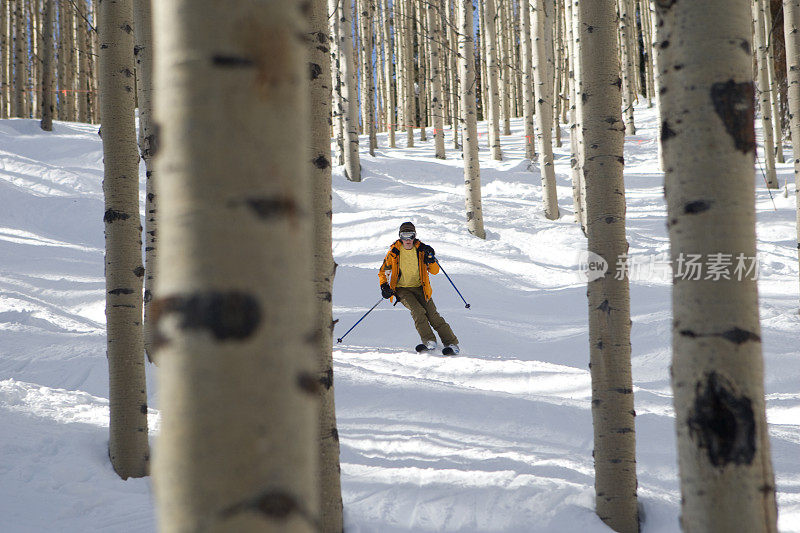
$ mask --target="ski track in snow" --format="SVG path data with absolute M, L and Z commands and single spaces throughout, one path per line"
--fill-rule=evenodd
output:
M 505 161 L 491 161 L 486 147 L 486 125 L 481 125 L 481 174 L 486 241 L 473 238 L 465 230 L 461 159 L 446 131 L 447 161 L 433 158 L 432 139 L 409 150 L 398 135 L 398 148 L 387 148 L 387 134 L 380 134 L 375 158 L 362 153 L 363 182 L 350 184 L 336 167 L 333 182 L 333 252 L 338 265 L 333 298 L 338 337 L 378 300 L 377 268 L 402 221 L 414 220 L 421 240 L 434 246 L 442 265 L 472 307 L 467 309 L 443 274 L 433 277 L 435 303 L 459 337 L 462 353 L 455 357 L 414 353 L 417 336 L 406 309 L 383 302 L 333 350 L 346 528 L 350 532 L 484 531 L 529 532 L 610 531 L 595 515 L 585 285 L 578 275 L 578 255 L 586 240 L 573 222 L 567 128 L 554 155 L 561 218 L 553 222 L 543 218 L 539 169 L 525 162 L 521 121 L 514 121 L 512 135 L 501 137 Z M 104 326 L 102 152 L 96 126 L 56 122 L 53 134 L 40 133 L 36 120 L 1 120 L 0 125 L 0 367 L 0 422 L 8 429 L 0 434 L 0 513 L 3 531 L 156 531 L 150 479 L 120 481 L 113 472 L 106 457 L 108 413 Z M 798 271 L 794 195 L 765 191 L 756 172 L 761 311 L 768 413 L 782 531 L 800 531 L 800 390 L 800 365 L 796 353 Z M 679 497 L 670 375 L 670 273 L 656 263 L 631 281 L 633 372 L 635 393 L 639 492 L 645 533 L 678 531 Z M 629 256 L 642 261 L 669 254 L 662 176 L 657 163 L 655 110 L 637 108 L 638 133 L 625 140 Z M 158 430 L 158 399 L 153 368 L 148 368 L 150 421 L 154 436 Z M 792 178 L 791 164 L 778 165 L 781 183 Z

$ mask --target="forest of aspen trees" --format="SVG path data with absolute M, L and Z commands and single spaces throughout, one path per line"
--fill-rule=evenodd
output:
M 775 170 L 791 142 L 797 175 L 800 165 L 800 110 L 800 0 L 416 0 L 154 1 L 142 0 L 3 0 L 0 10 L 0 118 L 40 119 L 44 131 L 56 120 L 99 124 L 104 156 L 107 327 L 111 415 L 109 457 L 121 478 L 153 475 L 161 530 L 168 531 L 342 531 L 343 520 L 333 383 L 331 291 L 336 268 L 331 250 L 331 170 L 341 166 L 348 181 L 362 181 L 361 157 L 378 149 L 378 133 L 392 147 L 432 141 L 431 157 L 463 160 L 465 228 L 476 239 L 485 239 L 478 140 L 483 135 L 492 159 L 502 161 L 513 118 L 522 120 L 531 177 L 539 173 L 544 217 L 559 219 L 552 147 L 570 146 L 574 216 L 591 252 L 613 265 L 627 253 L 623 141 L 636 132 L 634 105 L 658 107 L 671 259 L 675 265 L 686 254 L 755 257 L 754 176 L 770 189 L 781 189 Z M 775 483 L 767 435 L 756 277 L 740 279 L 674 279 L 672 295 L 672 375 L 681 484 L 681 518 L 684 531 L 776 531 Z M 630 333 L 630 299 L 628 277 L 602 276 L 587 282 L 596 500 L 596 514 L 617 532 L 639 532 Z M 144 368 L 148 360 L 158 366 L 162 424 L 152 465 L 149 452 Z M 146 204 L 139 204 L 139 164 L 146 166 Z M 756 144 L 755 120 L 764 136 Z

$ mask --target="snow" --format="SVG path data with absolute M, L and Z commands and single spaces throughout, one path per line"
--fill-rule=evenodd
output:
M 561 217 L 553 222 L 543 218 L 539 169 L 523 160 L 524 134 L 517 120 L 511 136 L 502 136 L 504 162 L 490 161 L 485 125 L 481 125 L 481 174 L 486 241 L 466 233 L 462 164 L 447 131 L 448 160 L 435 160 L 431 141 L 390 149 L 383 133 L 375 157 L 362 153 L 363 182 L 351 184 L 336 167 L 333 179 L 333 253 L 338 264 L 333 301 L 338 338 L 380 298 L 376 271 L 401 222 L 412 219 L 422 240 L 435 248 L 441 264 L 471 306 L 468 310 L 443 274 L 433 277 L 435 303 L 460 339 L 461 353 L 457 358 L 413 351 L 418 339 L 407 310 L 384 301 L 334 349 L 346 530 L 353 532 L 489 531 L 526 532 L 609 531 L 593 512 L 593 476 L 586 296 L 578 265 L 586 240 L 573 221 L 567 131 L 563 129 L 564 146 L 554 150 Z M 57 122 L 52 133 L 40 132 L 36 120 L 0 120 L 0 380 L 0 492 L 2 531 L 156 531 L 151 479 L 119 480 L 107 462 L 108 394 L 104 328 L 102 152 L 96 126 Z M 626 138 L 626 179 L 629 252 L 638 268 L 631 281 L 632 336 L 639 490 L 644 533 L 678 532 L 679 496 L 670 380 L 670 281 L 664 263 L 668 249 L 662 176 L 657 161 L 655 110 L 637 107 L 638 134 Z M 798 284 L 794 194 L 766 190 L 756 165 L 760 294 L 768 414 L 782 531 L 800 531 L 800 360 L 797 356 Z M 157 368 L 147 368 L 152 440 L 158 433 Z M 778 165 L 781 184 L 792 177 L 791 164 Z

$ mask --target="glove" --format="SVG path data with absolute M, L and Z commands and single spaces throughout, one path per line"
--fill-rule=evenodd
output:
M 389 298 L 395 294 L 391 289 L 389 283 L 385 283 L 380 286 L 381 290 L 382 297 L 385 299 Z
M 431 264 L 436 262 L 434 249 L 430 245 L 421 244 L 418 249 L 423 252 L 424 256 L 423 260 L 425 264 Z

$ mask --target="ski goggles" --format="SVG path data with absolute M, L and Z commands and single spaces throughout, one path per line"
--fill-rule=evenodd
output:
M 413 240 L 415 237 L 415 232 L 401 232 L 400 231 L 399 236 L 402 240 Z

